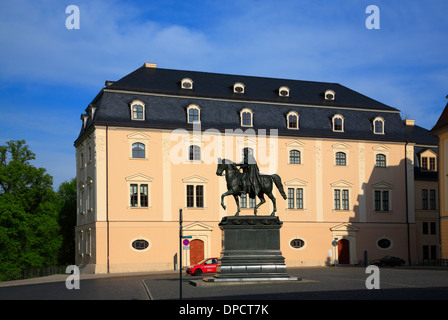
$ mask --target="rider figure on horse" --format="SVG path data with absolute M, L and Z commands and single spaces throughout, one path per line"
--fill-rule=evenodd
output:
M 250 198 L 255 198 L 261 190 L 261 182 L 259 170 L 258 166 L 250 148 L 244 148 L 244 153 L 243 162 L 236 164 L 238 166 L 243 169 L 243 173 L 241 177 L 242 195 L 243 195 L 247 192 Z

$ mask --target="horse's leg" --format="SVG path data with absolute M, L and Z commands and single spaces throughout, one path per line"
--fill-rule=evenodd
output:
M 237 205 L 237 211 L 235 215 L 235 216 L 239 216 L 240 210 L 239 199 L 239 195 L 237 194 L 233 194 L 235 201 Z
M 275 212 L 277 211 L 276 206 L 276 199 L 273 195 L 272 192 L 268 194 L 268 196 L 271 200 L 273 203 L 273 210 L 270 216 L 275 216 Z
M 226 206 L 225 206 L 223 201 L 224 199 L 224 197 L 229 196 L 227 195 L 233 194 L 232 190 L 228 190 L 228 191 L 222 194 L 221 197 L 221 206 L 222 206 L 224 210 L 226 210 Z
M 264 196 L 262 192 L 261 191 L 258 195 L 259 199 L 261 200 L 259 204 L 257 204 L 254 208 L 254 215 L 258 214 L 257 213 L 258 208 L 267 201 L 264 198 Z

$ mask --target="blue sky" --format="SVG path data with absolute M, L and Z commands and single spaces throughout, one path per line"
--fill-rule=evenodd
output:
M 55 187 L 75 176 L 75 151 L 73 145 L 81 126 L 80 115 L 104 85 L 105 80 L 118 80 L 147 62 L 157 63 L 157 67 L 339 83 L 402 111 L 402 117 L 414 118 L 417 124 L 428 129 L 432 128 L 447 102 L 448 86 L 448 0 L 357 0 L 193 1 L 176 1 L 62 0 L 1 0 L 0 5 L 0 145 L 9 140 L 25 139 L 37 156 L 35 165 L 45 168 L 54 178 Z M 67 30 L 65 22 L 69 14 L 65 13 L 66 7 L 72 4 L 78 6 L 80 13 L 80 29 Z M 369 5 L 376 5 L 380 10 L 380 29 L 367 30 L 365 22 L 369 15 L 365 11 Z

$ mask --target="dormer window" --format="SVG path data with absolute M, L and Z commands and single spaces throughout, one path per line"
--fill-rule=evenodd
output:
M 344 119 L 342 115 L 338 114 L 337 114 L 333 116 L 332 121 L 333 131 L 336 132 L 343 132 L 344 130 Z
M 142 101 L 138 100 L 133 100 L 130 105 L 131 117 L 132 120 L 137 120 L 144 121 L 145 119 L 145 105 Z
M 326 90 L 324 94 L 325 100 L 335 100 L 335 91 L 331 90 Z
M 233 92 L 235 93 L 239 93 L 243 94 L 245 90 L 245 87 L 243 83 L 238 82 L 234 84 L 233 88 Z
M 289 95 L 290 89 L 288 88 L 289 87 L 283 86 L 279 88 L 279 96 L 282 97 L 289 97 Z
M 248 108 L 245 108 L 241 110 L 240 114 L 241 126 L 244 127 L 252 127 L 253 125 L 253 112 L 252 110 Z
M 181 88 L 184 89 L 192 90 L 193 88 L 193 83 L 192 79 L 188 78 L 184 78 L 183 80 L 182 78 L 181 84 Z
M 291 111 L 287 114 L 286 119 L 287 117 L 287 128 L 290 129 L 299 129 L 299 117 L 298 113 L 294 111 Z
M 373 128 L 374 134 L 384 134 L 384 119 L 381 117 L 376 117 L 373 121 Z
M 190 123 L 199 123 L 200 121 L 200 110 L 199 106 L 195 104 L 192 104 L 187 107 L 187 122 Z

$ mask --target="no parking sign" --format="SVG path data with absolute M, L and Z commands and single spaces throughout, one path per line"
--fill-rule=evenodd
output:
M 183 245 L 183 250 L 189 250 L 190 248 L 190 241 L 187 239 L 185 239 L 182 241 Z

